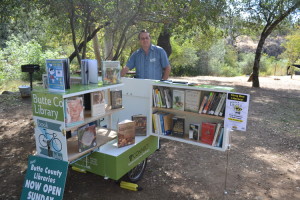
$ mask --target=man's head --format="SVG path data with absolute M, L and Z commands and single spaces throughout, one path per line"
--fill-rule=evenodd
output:
M 148 33 L 147 30 L 143 29 L 145 30 L 141 30 L 138 36 L 139 41 L 142 48 L 144 49 L 148 49 L 150 46 L 151 42 L 150 38 L 151 39 L 149 31 Z

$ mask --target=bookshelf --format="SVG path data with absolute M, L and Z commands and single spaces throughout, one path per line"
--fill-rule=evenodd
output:
M 202 127 L 202 123 L 210 123 L 215 125 L 219 124 L 223 127 L 224 125 L 224 110 L 218 114 L 220 112 L 210 112 L 202 113 L 203 109 L 199 112 L 202 101 L 206 95 L 208 100 L 210 95 L 215 95 L 211 99 L 211 105 L 206 108 L 207 110 L 215 111 L 220 103 L 220 105 L 218 109 L 221 110 L 221 105 L 226 106 L 226 96 L 228 92 L 232 92 L 234 88 L 209 85 L 203 85 L 191 86 L 184 84 L 178 84 L 159 82 L 155 82 L 152 86 L 152 114 L 155 114 L 152 118 L 153 127 L 152 128 L 151 134 L 159 137 L 203 147 L 221 151 L 225 151 L 228 150 L 230 129 L 225 128 L 220 128 L 218 133 L 214 133 L 215 136 L 223 135 L 219 145 L 214 144 L 214 146 L 209 144 L 204 143 L 201 139 Z M 179 117 L 184 119 L 184 130 L 183 137 L 176 136 L 172 134 L 167 134 L 163 131 L 165 126 L 162 118 L 158 119 L 157 115 L 165 115 L 160 113 L 171 113 L 174 117 Z M 177 98 L 173 96 L 178 94 L 177 90 L 183 91 L 189 95 L 194 93 L 196 98 L 187 102 L 193 104 L 188 107 L 198 108 L 197 110 L 191 111 L 184 108 L 178 109 L 176 106 L 185 105 L 182 107 L 186 107 L 186 97 Z M 189 138 L 189 134 L 190 124 L 200 124 L 199 136 L 196 140 Z M 184 99 L 184 102 L 179 102 L 179 99 Z M 221 102 L 222 95 L 224 95 L 224 100 Z M 173 102 L 167 103 L 168 99 Z M 170 92 L 167 95 L 165 91 Z M 178 104 L 170 107 L 169 104 L 173 105 Z M 176 94 L 172 92 L 176 90 Z M 224 132 L 221 134 L 221 130 Z

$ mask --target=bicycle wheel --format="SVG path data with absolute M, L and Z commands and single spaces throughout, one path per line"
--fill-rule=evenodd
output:
M 142 177 L 144 173 L 147 163 L 147 158 L 144 160 L 131 170 L 127 173 L 127 178 L 129 181 L 134 183 L 140 180 Z
M 57 152 L 60 152 L 62 149 L 62 145 L 61 141 L 57 138 L 54 138 L 52 141 L 52 145 L 53 149 Z
M 47 147 L 47 139 L 45 135 L 44 134 L 40 134 L 42 135 L 39 135 L 39 142 L 42 147 Z

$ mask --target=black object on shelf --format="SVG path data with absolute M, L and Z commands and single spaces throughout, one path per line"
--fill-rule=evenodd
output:
M 21 68 L 22 72 L 28 72 L 30 77 L 30 83 L 31 91 L 33 87 L 32 86 L 32 74 L 35 72 L 40 70 L 40 66 L 36 64 L 29 64 L 25 65 L 22 65 Z

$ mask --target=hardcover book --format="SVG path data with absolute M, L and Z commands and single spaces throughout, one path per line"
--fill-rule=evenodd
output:
M 110 93 L 111 109 L 115 109 L 122 108 L 122 90 L 111 90 Z
M 200 126 L 200 124 L 193 124 L 193 123 L 189 125 L 189 139 L 198 140 L 199 140 Z
M 131 120 L 125 120 L 123 121 L 118 123 L 118 130 L 117 134 L 118 142 L 117 144 L 118 148 L 133 144 L 135 143 L 135 122 Z
M 196 112 L 200 111 L 199 110 L 200 99 L 201 93 L 200 91 L 190 90 L 186 90 L 185 93 L 185 111 Z
M 204 108 L 207 102 L 208 98 L 208 96 L 204 96 L 201 104 L 199 110 L 200 115 L 203 111 L 203 107 Z
M 87 84 L 92 83 L 97 84 L 98 82 L 98 65 L 97 60 L 89 59 L 83 59 L 81 62 L 81 72 L 82 84 Z
M 99 91 L 91 93 L 90 92 L 91 98 L 91 116 L 104 115 L 105 113 L 105 92 L 103 91 Z
M 185 96 L 185 92 L 184 90 L 180 90 L 174 89 L 173 92 L 173 109 L 180 110 L 182 110 L 183 112 L 184 108 Z
M 207 144 L 212 145 L 213 140 L 214 138 L 214 134 L 216 129 L 216 125 L 215 123 L 203 122 L 202 124 L 201 133 L 201 137 L 200 141 L 203 143 Z
M 112 84 L 116 84 L 121 82 L 120 73 L 121 69 L 120 65 L 120 61 L 102 61 L 102 72 L 101 70 L 103 84 L 106 85 Z
M 68 59 L 47 59 L 46 62 L 46 68 L 48 80 L 48 91 L 64 92 L 65 90 L 70 88 L 70 74 L 69 63 Z
M 166 113 L 163 117 L 164 123 L 164 127 L 165 135 L 171 135 L 173 131 L 173 120 L 174 114 L 168 113 Z
M 77 132 L 78 140 L 78 148 L 79 152 L 82 152 L 89 149 L 94 147 L 97 145 L 96 136 L 96 122 L 92 122 L 92 123 L 87 124 L 79 128 L 78 128 Z
M 183 138 L 184 137 L 185 123 L 185 118 L 181 117 L 173 117 L 173 127 L 172 136 L 181 137 Z
M 84 114 L 83 97 L 81 96 L 74 96 L 76 97 L 72 97 L 65 99 L 64 104 L 65 102 L 65 122 L 67 127 L 70 127 L 81 123 L 84 122 Z
M 144 115 L 133 115 L 132 117 L 132 121 L 136 122 L 135 123 L 135 135 L 138 136 L 146 136 L 147 134 L 147 117 Z

